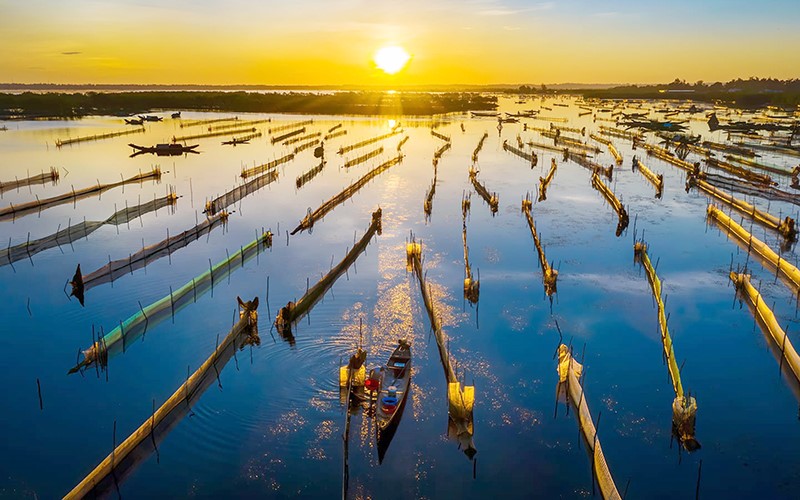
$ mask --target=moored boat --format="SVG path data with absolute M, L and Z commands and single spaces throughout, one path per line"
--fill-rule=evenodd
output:
M 125 123 L 131 125 L 143 125 L 143 122 L 145 122 L 141 119 L 125 119 Z
M 128 145 L 135 150 L 134 155 L 146 153 L 155 154 L 159 156 L 177 156 L 186 153 L 200 153 L 194 150 L 199 146 L 198 144 L 192 145 L 185 145 L 174 143 L 158 144 L 149 147 L 136 145 L 131 143 Z
M 398 425 L 410 387 L 411 373 L 411 345 L 406 341 L 401 339 L 398 346 L 390 356 L 385 366 L 381 367 L 379 371 L 371 370 L 369 378 L 370 382 L 366 383 L 368 390 L 375 386 L 373 380 L 378 379 L 376 409 L 375 414 L 379 459 L 381 461 Z
M 171 118 L 176 119 L 180 118 L 181 116 L 181 112 L 176 112 L 171 114 Z

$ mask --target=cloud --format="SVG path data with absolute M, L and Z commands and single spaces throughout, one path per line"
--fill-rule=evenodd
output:
M 499 5 L 494 8 L 481 10 L 477 12 L 478 15 L 487 16 L 505 16 L 519 14 L 527 12 L 533 12 L 549 10 L 555 6 L 554 2 L 542 2 L 523 9 L 512 9 Z
M 61 53 L 63 55 L 69 56 L 74 55 L 78 55 L 83 53 L 79 51 L 66 51 Z

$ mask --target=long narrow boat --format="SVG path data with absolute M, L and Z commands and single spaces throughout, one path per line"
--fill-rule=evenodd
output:
M 136 151 L 132 156 L 145 153 L 155 154 L 159 156 L 178 156 L 187 153 L 199 153 L 195 150 L 200 144 L 190 145 L 185 145 L 173 143 L 159 144 L 149 147 L 136 145 L 136 144 L 131 143 L 128 145 Z
M 398 346 L 390 356 L 385 366 L 380 368 L 378 394 L 375 413 L 379 461 L 381 461 L 395 432 L 402 413 L 407 395 L 410 388 L 411 372 L 411 345 L 405 340 L 401 339 Z M 373 380 L 376 374 L 373 368 L 369 378 Z

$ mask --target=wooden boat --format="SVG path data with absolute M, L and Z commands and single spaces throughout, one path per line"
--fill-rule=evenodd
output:
M 139 115 L 139 118 L 144 121 L 155 122 L 159 121 L 163 121 L 163 119 L 164 118 L 153 115 Z
M 228 141 L 224 141 L 220 144 L 225 145 L 234 145 L 234 146 L 238 144 L 249 144 L 249 139 L 243 138 L 242 139 L 238 138 L 234 138 Z
M 370 373 L 369 379 L 373 381 L 378 377 L 376 407 L 375 414 L 379 460 L 382 460 L 397 428 L 411 384 L 411 345 L 406 341 L 400 338 L 398 346 L 389 357 L 386 366 L 380 368 L 377 374 L 374 368 Z M 373 385 L 369 382 L 368 388 Z
M 131 125 L 143 125 L 144 120 L 140 119 L 125 119 L 125 123 Z
M 187 153 L 200 153 L 194 150 L 200 145 L 197 144 L 189 146 L 175 143 L 159 144 L 149 147 L 141 146 L 130 143 L 129 146 L 135 150 L 134 156 L 135 155 L 147 153 L 155 154 L 159 156 L 178 156 Z
M 498 112 L 490 111 L 470 111 L 471 116 L 474 117 L 496 117 L 500 114 Z
M 181 116 L 181 112 L 176 112 L 171 114 L 171 118 L 176 119 L 180 118 Z

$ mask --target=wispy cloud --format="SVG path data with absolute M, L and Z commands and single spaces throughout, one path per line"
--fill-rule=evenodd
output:
M 62 55 L 70 56 L 73 55 L 78 55 L 83 53 L 79 51 L 64 51 L 66 52 L 61 52 Z
M 506 16 L 519 14 L 529 12 L 533 12 L 550 10 L 555 6 L 555 2 L 543 2 L 521 9 L 514 9 L 503 6 L 499 4 L 493 8 L 484 9 L 477 12 L 478 15 L 487 16 Z

